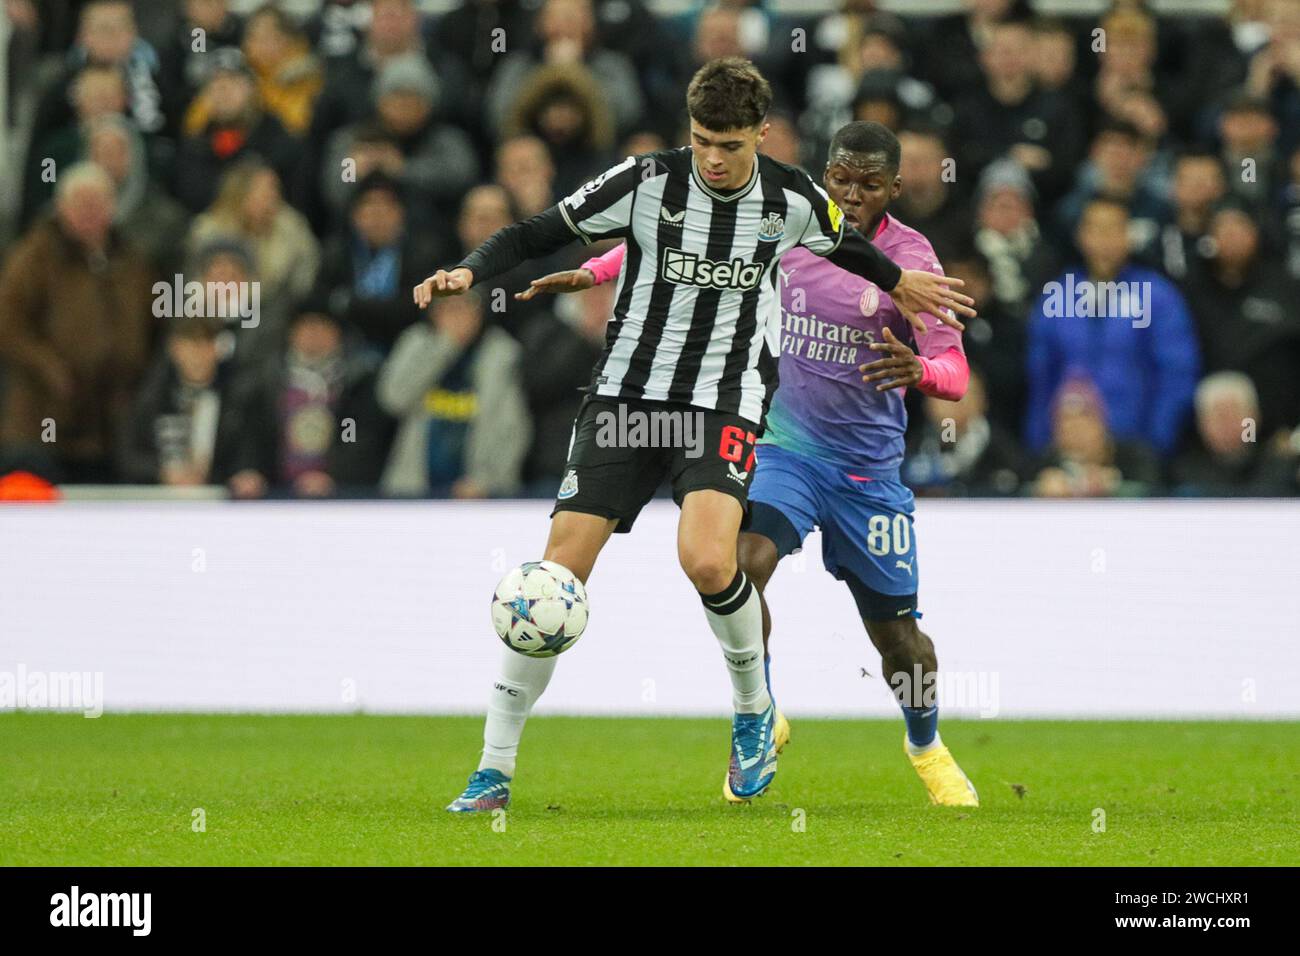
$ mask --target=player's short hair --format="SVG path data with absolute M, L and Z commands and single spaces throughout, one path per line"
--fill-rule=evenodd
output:
M 751 61 L 742 57 L 724 57 L 710 61 L 699 68 L 691 79 L 687 92 L 687 110 L 690 117 L 708 130 L 719 132 L 736 129 L 749 129 L 762 123 L 772 105 L 773 95 L 770 85 Z
M 832 161 L 835 154 L 841 150 L 872 155 L 883 154 L 886 162 L 886 168 L 894 172 L 898 172 L 901 155 L 901 147 L 897 136 L 887 127 L 880 123 L 868 121 L 855 121 L 847 124 L 836 131 L 831 140 L 828 152 L 828 162 Z

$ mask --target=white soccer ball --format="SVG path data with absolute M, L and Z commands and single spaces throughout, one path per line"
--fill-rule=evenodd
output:
M 588 618 L 587 598 L 583 584 L 570 570 L 554 562 L 542 560 L 526 563 L 508 572 L 497 586 L 491 605 L 492 622 L 498 636 L 511 649 L 527 656 L 543 658 L 558 655 L 573 645 L 585 629 Z

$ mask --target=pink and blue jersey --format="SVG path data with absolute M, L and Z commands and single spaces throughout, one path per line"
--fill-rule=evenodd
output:
M 962 355 L 961 333 L 927 315 L 928 333 L 918 336 L 887 294 L 870 282 L 799 246 L 784 255 L 779 264 L 779 385 L 772 400 L 761 444 L 772 444 L 864 476 L 895 477 L 903 458 L 907 420 L 903 388 L 877 392 L 875 383 L 864 383 L 859 367 L 887 355 L 867 346 L 882 339 L 887 325 L 899 340 L 912 346 L 927 367 L 927 379 L 935 373 L 927 359 L 936 359 L 952 350 Z M 872 241 L 901 268 L 943 272 L 927 238 L 886 214 Z M 922 390 L 932 392 L 923 379 Z

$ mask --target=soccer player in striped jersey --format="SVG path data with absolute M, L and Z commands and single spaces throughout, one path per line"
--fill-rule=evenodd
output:
M 779 388 L 774 396 L 757 456 L 756 478 L 750 492 L 750 523 L 739 539 L 738 564 L 760 592 L 765 648 L 772 622 L 762 592 L 781 558 L 799 549 L 813 525 L 821 527 L 825 569 L 847 584 L 872 642 L 882 655 L 883 675 L 901 704 L 906 727 L 905 750 L 936 805 L 979 806 L 976 790 L 938 737 L 935 692 L 937 661 L 932 640 L 916 626 L 918 569 L 912 523 L 913 493 L 898 480 L 907 421 L 902 395 L 909 385 L 928 395 L 957 401 L 964 393 L 969 373 L 956 324 L 935 319 L 910 323 L 876 284 L 798 248 L 785 257 L 780 268 L 782 333 Z M 942 272 L 929 241 L 887 213 L 901 189 L 898 138 L 881 124 L 856 122 L 839 129 L 832 140 L 823 184 L 846 218 L 900 264 Z M 621 268 L 622 246 L 576 270 L 536 279 L 528 291 L 571 291 L 609 280 Z M 732 801 L 743 800 L 724 780 L 724 794 Z
M 754 469 L 754 445 L 776 381 L 775 270 L 783 255 L 798 245 L 887 290 L 910 317 L 953 309 L 971 315 L 970 299 L 951 287 L 960 283 L 924 269 L 902 270 L 846 222 L 838 206 L 803 172 L 757 153 L 771 101 L 770 86 L 748 60 L 725 57 L 700 67 L 687 90 L 692 146 L 629 157 L 538 216 L 499 231 L 452 270 L 436 272 L 413 291 L 417 305 L 425 308 L 433 297 L 456 294 L 575 240 L 626 239 L 626 252 L 605 349 L 575 423 L 566 474 L 559 490 L 544 558 L 568 568 L 585 582 L 610 534 L 627 531 L 665 477 L 680 508 L 678 560 L 701 597 L 731 677 L 734 715 L 727 783 L 730 793 L 745 800 L 765 792 L 776 771 L 776 711 L 764 676 L 761 598 L 737 562 L 736 545 Z M 507 804 L 523 724 L 553 673 L 556 660 L 525 657 L 507 650 L 490 700 L 482 761 L 465 791 L 447 808 L 454 812 L 487 812 Z M 674 447 L 648 447 L 619 436 L 611 442 L 602 421 L 667 413 L 696 415 L 704 435 L 702 456 L 680 442 Z

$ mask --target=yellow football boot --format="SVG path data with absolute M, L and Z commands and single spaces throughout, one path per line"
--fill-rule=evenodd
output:
M 774 729 L 775 745 L 778 755 L 790 741 L 791 736 L 790 729 L 790 724 L 783 714 L 778 710 L 775 715 Z
M 919 755 L 913 755 L 908 748 L 908 740 L 905 732 L 904 747 L 909 759 L 926 787 L 931 802 L 936 805 L 979 807 L 979 801 L 975 787 L 957 764 L 947 747 L 942 743 Z

